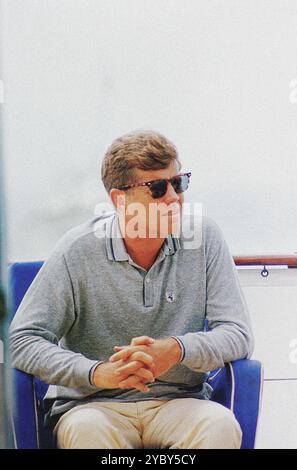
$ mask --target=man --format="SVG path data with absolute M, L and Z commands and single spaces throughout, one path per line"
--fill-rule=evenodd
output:
M 241 431 L 232 411 L 210 400 L 211 388 L 206 382 L 208 371 L 221 367 L 227 362 L 251 356 L 253 344 L 248 311 L 239 283 L 234 263 L 220 229 L 209 217 L 202 216 L 201 242 L 196 245 L 187 244 L 182 230 L 184 222 L 183 209 L 184 195 L 189 183 L 190 173 L 181 173 L 177 150 L 164 136 L 152 131 L 136 131 L 116 139 L 107 151 L 102 164 L 102 179 L 115 210 L 110 213 L 96 216 L 86 223 L 69 231 L 57 244 L 30 287 L 18 310 L 11 326 L 11 354 L 13 366 L 35 375 L 50 384 L 45 400 L 47 412 L 46 422 L 54 428 L 58 448 L 240 448 Z M 205 319 L 209 330 L 205 332 Z

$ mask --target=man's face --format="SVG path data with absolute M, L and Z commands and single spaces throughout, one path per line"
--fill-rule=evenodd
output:
M 179 234 L 182 207 L 184 199 L 183 193 L 177 194 L 170 183 L 167 186 L 167 190 L 164 196 L 156 199 L 152 197 L 149 187 L 143 186 L 130 189 L 124 192 L 125 202 L 125 230 L 127 235 L 132 238 L 136 236 L 150 238 L 165 238 L 168 234 L 175 233 Z M 147 171 L 135 169 L 136 179 L 137 183 L 145 182 L 154 180 L 171 178 L 179 173 L 177 162 L 173 162 L 168 168 L 164 169 Z

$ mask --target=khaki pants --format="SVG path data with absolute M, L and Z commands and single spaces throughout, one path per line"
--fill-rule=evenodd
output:
M 189 449 L 240 448 L 242 433 L 239 425 L 231 411 L 219 404 L 208 400 L 201 400 L 193 398 L 179 398 L 170 400 L 153 400 L 133 402 L 93 402 L 74 407 L 62 416 L 55 427 L 54 432 L 58 448 L 77 449 L 122 449 L 155 448 Z

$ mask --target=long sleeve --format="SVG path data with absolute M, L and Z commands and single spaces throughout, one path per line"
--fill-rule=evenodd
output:
M 237 359 L 250 357 L 253 350 L 253 337 L 248 308 L 239 282 L 239 278 L 233 258 L 225 241 L 221 230 L 212 219 L 208 218 L 204 228 L 204 244 L 206 268 L 206 300 L 205 313 L 209 331 L 192 332 L 179 336 L 174 336 L 184 345 L 183 357 L 180 363 L 197 372 L 206 372 L 221 367 L 226 363 Z
M 35 376 L 50 384 L 57 384 L 67 387 L 83 387 L 92 391 L 96 388 L 90 383 L 90 371 L 98 361 L 90 360 L 82 354 L 65 349 L 59 344 L 60 339 L 73 327 L 76 317 L 73 288 L 65 258 L 61 250 L 56 249 L 42 267 L 30 286 L 17 311 L 10 327 L 10 353 L 12 366 Z

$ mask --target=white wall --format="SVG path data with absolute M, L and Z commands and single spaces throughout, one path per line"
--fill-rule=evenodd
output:
M 296 161 L 297 87 L 297 43 L 296 39 L 297 5 L 296 0 L 214 0 L 210 2 L 195 0 L 2 0 L 3 19 L 2 52 L 5 85 L 4 128 L 4 155 L 6 164 L 10 259 L 36 259 L 46 257 L 57 239 L 68 229 L 92 216 L 95 203 L 107 199 L 100 181 L 100 161 L 112 139 L 132 129 L 146 127 L 161 131 L 176 143 L 185 169 L 193 171 L 193 183 L 187 200 L 203 202 L 205 210 L 220 224 L 234 254 L 290 252 L 297 251 L 296 184 Z
M 262 362 L 264 369 L 264 382 L 261 412 L 259 422 L 256 443 L 256 448 L 292 448 L 297 449 L 297 269 L 272 269 L 268 267 L 269 273 L 268 278 L 263 278 L 260 273 L 261 269 L 245 270 L 238 270 L 242 287 L 250 310 L 255 338 L 255 350 L 252 358 L 258 359 Z

